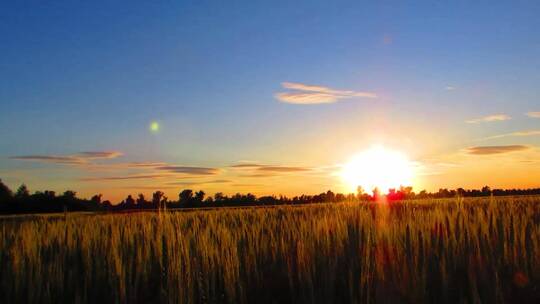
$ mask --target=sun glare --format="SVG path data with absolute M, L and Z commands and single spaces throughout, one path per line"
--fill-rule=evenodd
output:
M 352 191 L 356 191 L 358 186 L 362 187 L 364 191 L 371 192 L 374 188 L 378 188 L 382 193 L 387 193 L 389 188 L 398 188 L 401 186 L 412 186 L 413 168 L 412 164 L 405 155 L 397 151 L 386 149 L 380 146 L 375 146 L 362 152 L 351 159 L 344 167 L 341 173 L 341 177 L 348 185 Z

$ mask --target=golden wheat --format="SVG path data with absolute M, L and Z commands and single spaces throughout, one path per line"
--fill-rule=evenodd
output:
M 117 302 L 231 303 L 292 302 L 327 303 L 410 302 L 501 302 L 530 301 L 537 298 L 540 279 L 540 197 L 509 197 L 502 198 L 427 200 L 391 204 L 361 203 L 348 203 L 242 209 L 227 209 L 188 212 L 112 214 L 69 214 L 65 216 L 28 216 L 0 219 L 1 303 L 46 302 Z

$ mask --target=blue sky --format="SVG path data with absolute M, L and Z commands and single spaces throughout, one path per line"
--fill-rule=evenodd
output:
M 540 119 L 528 117 L 524 113 L 540 110 L 540 34 L 540 3 L 532 1 L 435 3 L 431 1 L 406 3 L 345 1 L 239 1 L 91 2 L 58 1 L 54 3 L 25 1 L 0 4 L 1 27 L 0 62 L 0 165 L 2 178 L 14 186 L 24 181 L 36 187 L 80 188 L 89 193 L 100 188 L 79 181 L 90 172 L 69 166 L 17 160 L 11 157 L 25 155 L 71 155 L 83 151 L 122 151 L 122 161 L 156 161 L 192 166 L 224 168 L 235 162 L 248 160 L 286 166 L 332 166 L 344 161 L 354 152 L 379 141 L 406 151 L 412 159 L 419 161 L 448 155 L 472 145 L 539 145 L 538 136 L 505 137 L 477 143 L 477 139 L 511 132 L 540 129 Z M 279 101 L 275 95 L 288 90 L 282 87 L 283 81 L 377 94 L 375 99 L 356 97 L 341 99 L 336 103 L 301 105 Z M 509 115 L 510 120 L 471 124 L 464 121 L 496 114 Z M 157 120 L 162 128 L 158 134 L 149 133 L 148 124 Z M 287 193 L 316 190 L 314 186 L 286 189 Z

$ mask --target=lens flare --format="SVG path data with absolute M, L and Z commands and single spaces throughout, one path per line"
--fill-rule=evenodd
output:
M 160 130 L 160 126 L 158 122 L 154 121 L 150 123 L 149 128 L 151 132 L 156 133 Z

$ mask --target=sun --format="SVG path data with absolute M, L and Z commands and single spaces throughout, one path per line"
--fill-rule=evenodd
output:
M 375 146 L 354 156 L 343 168 L 341 172 L 341 176 L 344 182 L 349 186 L 352 191 L 356 191 L 357 187 L 362 187 L 364 191 L 369 192 L 377 188 L 383 193 L 387 193 L 389 188 L 398 188 L 401 186 L 411 186 L 413 177 L 413 165 L 404 154 L 398 151 L 390 150 L 380 146 Z

